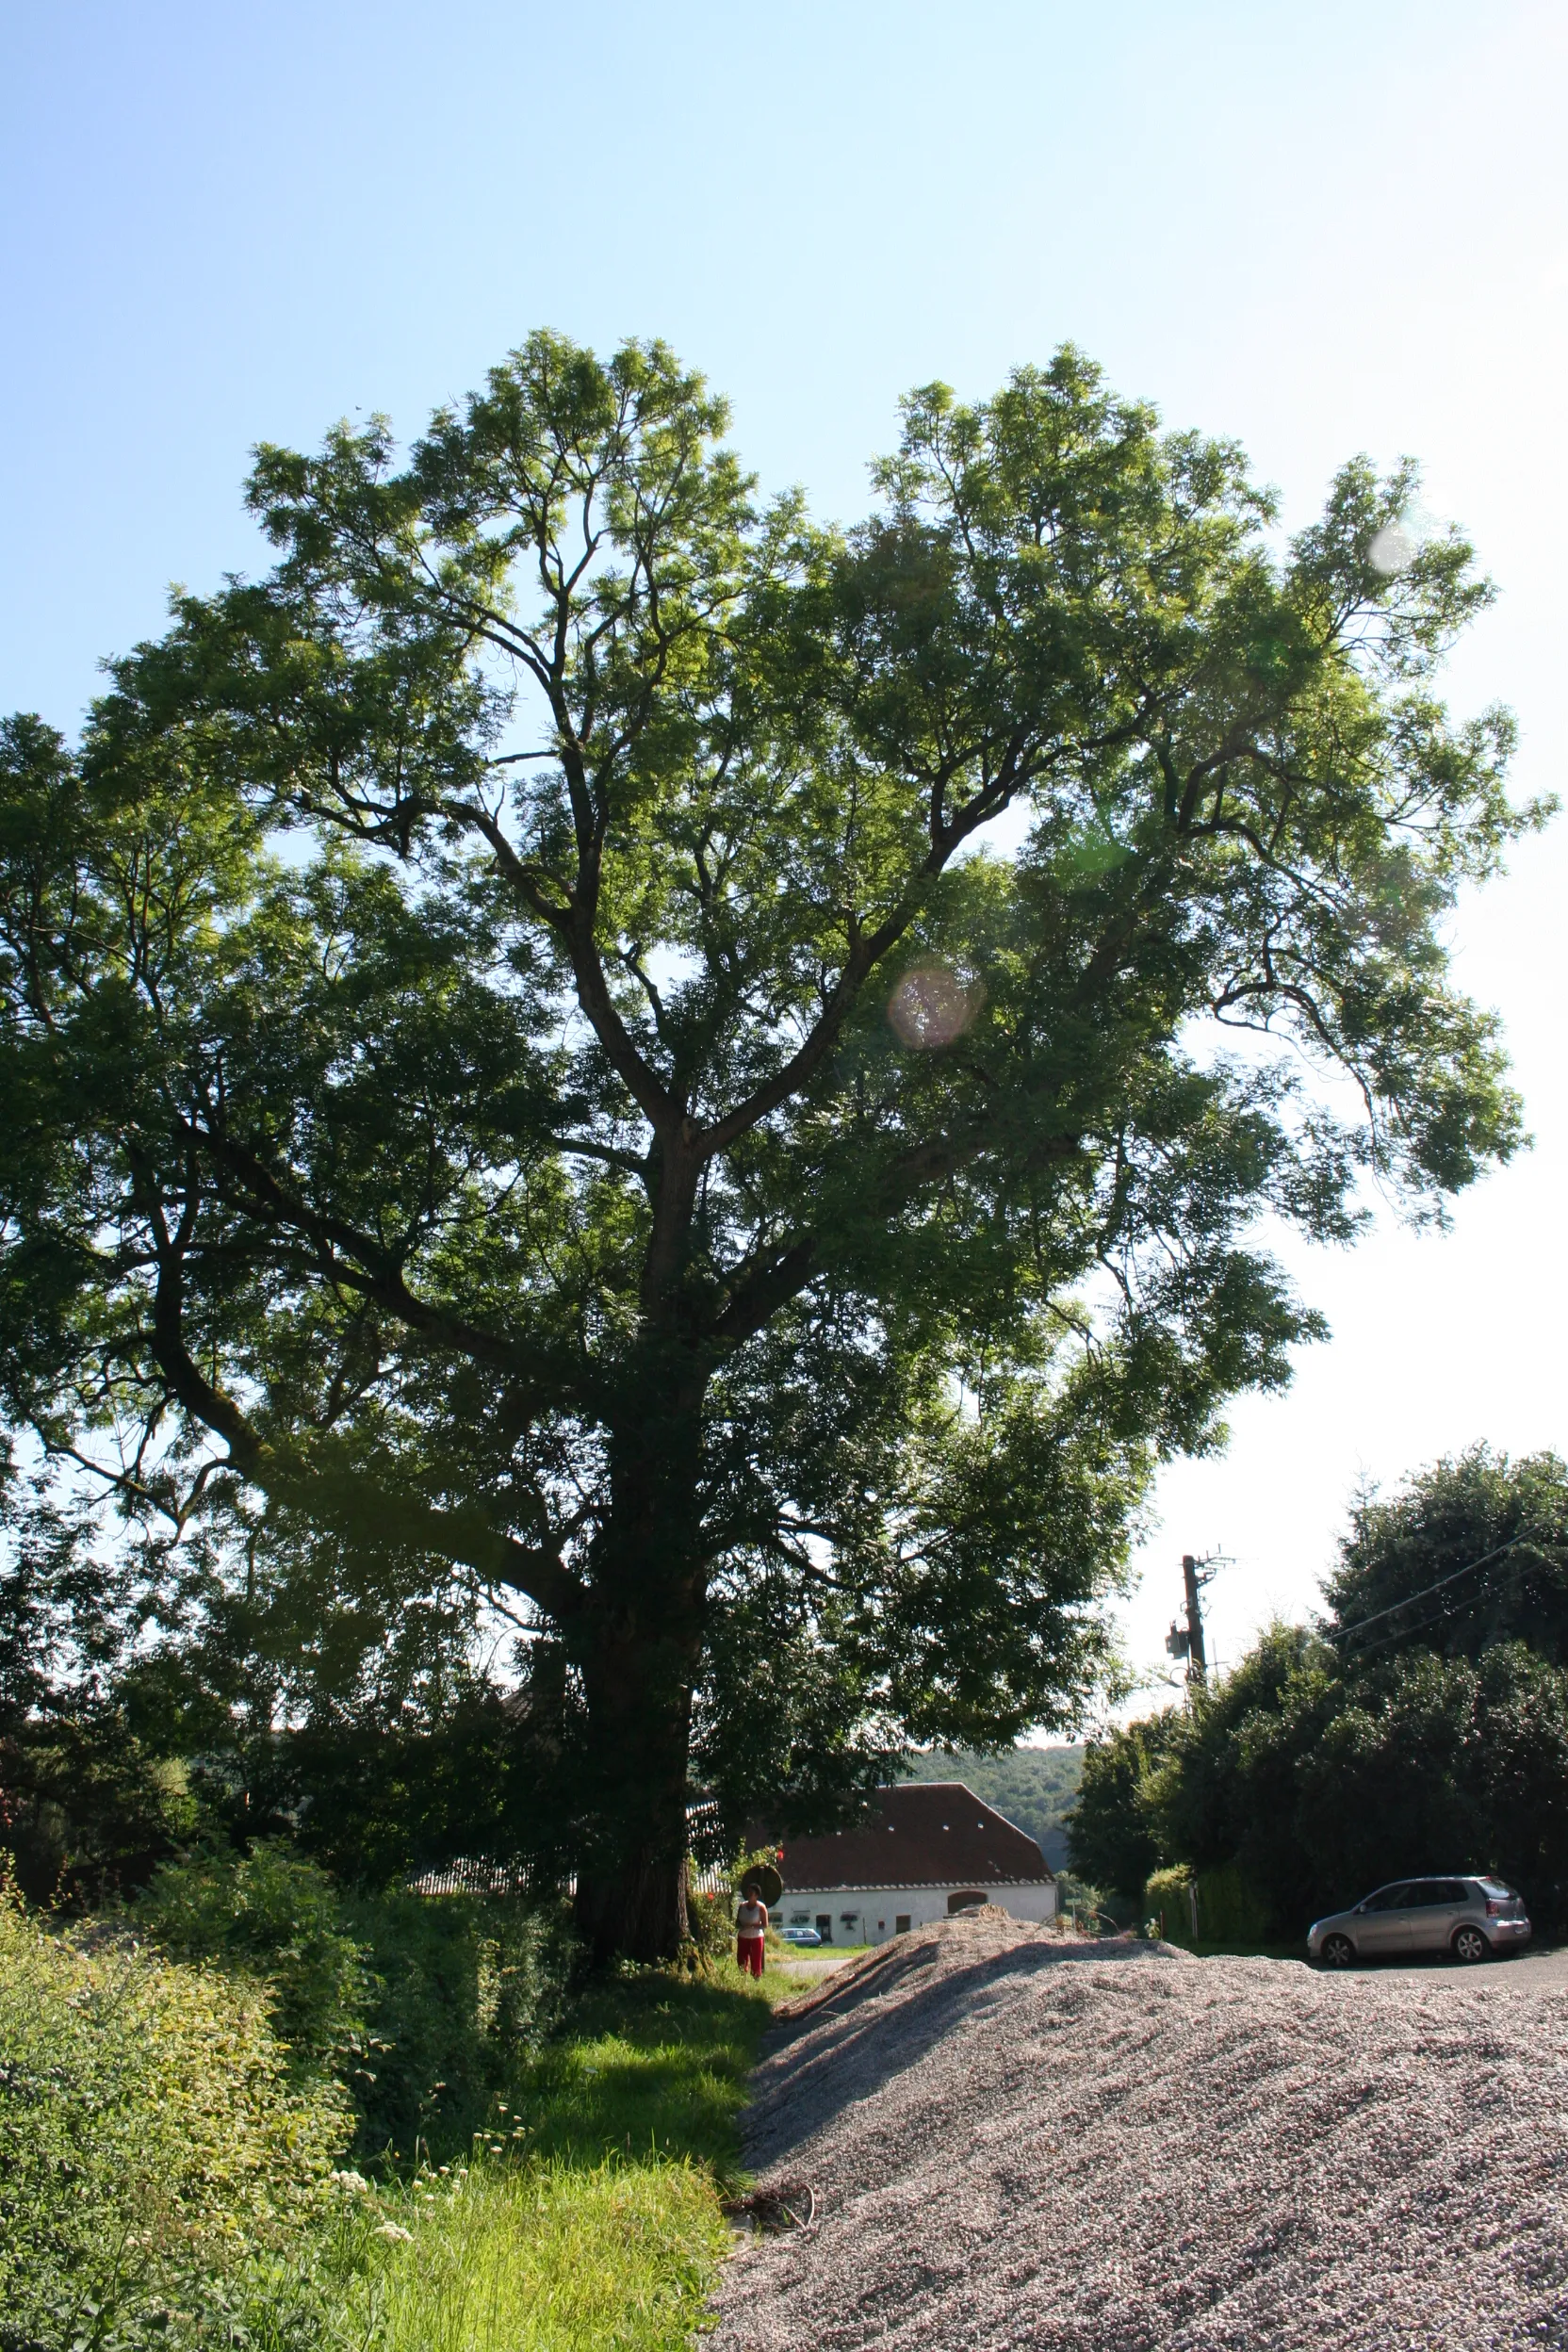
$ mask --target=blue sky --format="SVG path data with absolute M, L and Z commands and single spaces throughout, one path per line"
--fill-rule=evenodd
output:
M 972 394 L 1071 337 L 1174 422 L 1238 435 L 1299 522 L 1346 454 L 1422 457 L 1431 512 L 1465 522 L 1504 593 L 1452 669 L 1455 702 L 1511 701 L 1522 721 L 1521 792 L 1561 784 L 1568 505 L 1561 441 L 1568 281 L 1568 13 L 1535 5 L 1077 6 L 599 7 L 345 5 L 74 5 L 0 15 L 0 701 L 74 727 L 103 657 L 157 628 L 169 581 L 203 588 L 259 557 L 237 499 L 249 447 L 260 437 L 312 443 L 335 416 L 380 408 L 408 432 L 541 322 L 605 346 L 628 332 L 662 334 L 734 400 L 736 442 L 770 486 L 801 481 L 821 511 L 848 517 L 865 503 L 865 462 L 892 440 L 898 392 L 939 374 Z M 1450 1236 L 1413 1240 L 1386 1224 L 1351 1257 L 1300 1253 L 1299 1279 L 1335 1325 L 1286 1400 L 1243 1401 L 1227 1459 L 1171 1470 L 1127 1631 L 1135 1658 L 1155 1663 L 1184 1547 L 1234 1555 L 1212 1597 L 1222 1656 L 1271 1610 L 1307 1608 L 1357 1478 L 1394 1482 L 1416 1462 L 1472 1440 L 1568 1448 L 1568 1281 L 1560 1236 L 1568 1105 L 1563 1047 L 1568 820 L 1455 924 L 1464 981 L 1505 1013 L 1538 1142 L 1534 1154 L 1462 1203 Z

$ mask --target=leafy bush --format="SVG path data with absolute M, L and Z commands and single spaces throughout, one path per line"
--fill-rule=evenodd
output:
M 0 1737 L 0 1842 L 11 1855 L 20 1888 L 33 1903 L 59 1902 L 80 1911 L 142 1884 L 160 1860 L 172 1854 L 195 1825 L 197 1811 L 184 1763 L 146 1753 L 114 1709 L 104 1707 L 26 1721 Z
M 1074 1921 L 1082 1929 L 1098 1933 L 1121 1928 L 1144 1917 L 1136 1903 L 1129 1903 L 1114 1891 L 1098 1886 L 1070 1870 L 1055 1873 L 1057 1914 L 1062 1920 Z
M 161 1869 L 135 1910 L 136 1921 L 171 1954 L 237 1971 L 265 1988 L 275 2029 L 300 2067 L 337 2071 L 353 2097 L 362 2158 L 413 2158 L 420 2146 L 439 2161 L 464 2151 L 519 2061 L 544 2039 L 562 2015 L 577 1960 L 577 1945 L 563 1906 L 474 1897 L 342 1896 L 319 1866 L 275 1841 L 254 1846 L 249 1855 L 208 1854 Z
M 257 1844 L 249 1854 L 213 1854 L 160 1867 L 136 1907 L 137 1924 L 172 1956 L 241 1969 L 266 1981 L 274 2031 L 302 2063 L 318 2066 L 338 2063 L 362 2043 L 374 1989 L 362 1948 L 343 1926 L 337 1892 L 322 1870 L 275 1843 Z
M 1270 1943 L 1275 1932 L 1272 1917 L 1257 1891 L 1234 1864 L 1195 1874 L 1184 1863 L 1154 1872 L 1145 1886 L 1143 1906 L 1145 1917 L 1160 1919 L 1166 1940 L 1190 1948 L 1194 1945 L 1245 1947 Z
M 413 2157 L 417 2142 L 437 2162 L 465 2151 L 520 2064 L 560 2023 L 581 1956 L 565 1905 L 468 1896 L 421 1897 L 404 1894 L 346 1900 L 344 1921 L 367 1954 L 374 1982 L 367 2059 L 351 2084 L 361 2119 L 359 2146 L 368 2157 Z
M 1154 1920 L 1164 1940 L 1189 1946 L 1194 1942 L 1190 1910 L 1193 1874 L 1185 1864 L 1163 1868 L 1151 1873 L 1143 1892 L 1143 1905 L 1146 1917 Z
M 729 1955 L 734 1942 L 736 1908 L 734 1898 L 727 1891 L 714 1896 L 689 1888 L 688 1893 L 688 1921 L 693 1941 L 705 1960 L 715 1961 Z
M 9 2352 L 63 2352 L 75 2347 L 228 2343 L 260 2317 L 272 2336 L 314 2342 L 309 2278 L 314 2250 L 334 2200 L 328 2172 L 353 2128 L 346 2099 L 329 2083 L 295 2083 L 256 1994 L 223 1975 L 172 1964 L 121 1938 L 88 1944 L 42 1931 L 8 1891 L 0 1902 L 0 2337 Z

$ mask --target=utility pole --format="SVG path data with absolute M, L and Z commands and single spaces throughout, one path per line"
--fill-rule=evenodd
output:
M 1192 1555 L 1184 1555 L 1182 1560 L 1189 1652 L 1189 1678 L 1201 1682 L 1206 1676 L 1206 1652 L 1200 1597 L 1200 1588 L 1211 1579 L 1214 1573 L 1212 1567 L 1200 1576 L 1198 1560 Z
M 1182 1556 L 1185 1621 L 1184 1628 L 1173 1619 L 1165 1645 L 1170 1657 L 1187 1659 L 1186 1680 L 1189 1686 L 1205 1683 L 1207 1663 L 1205 1640 L 1200 1603 L 1200 1592 L 1213 1579 L 1223 1556 L 1212 1555 L 1201 1560 L 1190 1554 Z

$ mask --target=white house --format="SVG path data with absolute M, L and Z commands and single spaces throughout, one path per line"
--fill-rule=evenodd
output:
M 958 1782 L 907 1783 L 875 1790 L 864 1820 L 853 1827 L 808 1838 L 785 1838 L 776 1847 L 784 1891 L 773 1913 L 777 1926 L 814 1926 L 826 1941 L 848 1944 L 875 1943 L 979 1903 L 996 1903 L 1020 1919 L 1041 1921 L 1056 1914 L 1056 1886 L 1037 1841 Z

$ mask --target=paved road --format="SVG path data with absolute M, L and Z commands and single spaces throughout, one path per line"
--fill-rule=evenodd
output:
M 1568 1947 L 1531 1952 L 1495 1963 L 1468 1968 L 1459 1966 L 1441 1954 L 1380 1967 L 1377 1972 L 1412 1975 L 1440 1972 L 1488 1984 L 1527 1986 L 1538 1989 L 1557 1984 L 1568 1990 Z
M 1511 1985 L 1538 1988 L 1557 1984 L 1568 1991 L 1568 1950 L 1567 1946 L 1530 1952 L 1495 1963 L 1471 1968 L 1462 1967 L 1445 1955 L 1426 1955 L 1400 1963 L 1376 1963 L 1354 1973 L 1420 1976 L 1435 1973 L 1502 1987 Z M 787 1961 L 769 1958 L 770 1970 L 793 1980 L 804 1992 L 831 1972 L 864 1955 L 861 1952 L 845 1952 L 830 1949 L 795 1951 Z

